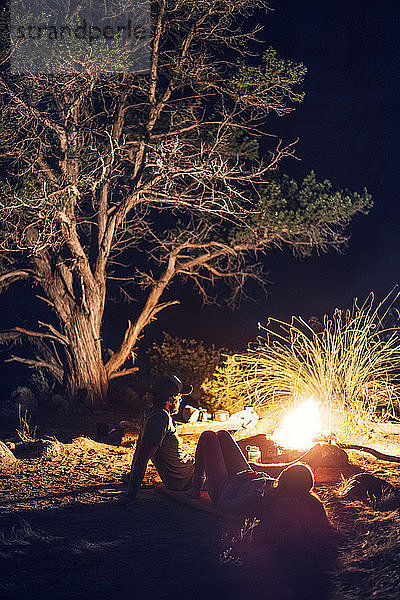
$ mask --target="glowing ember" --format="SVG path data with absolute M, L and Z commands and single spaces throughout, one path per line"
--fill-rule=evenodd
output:
M 291 411 L 283 420 L 280 425 L 276 428 L 272 437 L 274 441 L 285 448 L 300 449 L 306 449 L 311 447 L 313 443 L 313 439 L 321 430 L 321 425 L 320 404 L 311 399 L 301 403 L 298 407 Z

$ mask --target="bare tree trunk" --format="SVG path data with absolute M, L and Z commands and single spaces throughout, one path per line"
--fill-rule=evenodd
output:
M 69 342 L 64 380 L 66 391 L 69 396 L 86 393 L 92 405 L 100 405 L 106 402 L 108 386 L 108 377 L 102 359 L 100 333 L 93 318 L 78 307 L 75 307 L 68 322 L 64 324 L 65 334 Z
M 41 285 L 51 305 L 58 317 L 61 327 L 60 333 L 65 341 L 64 355 L 60 360 L 64 372 L 63 381 L 65 393 L 71 398 L 81 393 L 83 399 L 86 395 L 93 406 L 105 403 L 107 397 L 108 383 L 108 378 L 102 357 L 100 332 L 105 300 L 105 281 L 100 279 L 96 282 L 89 282 L 69 271 L 61 260 L 57 261 L 47 253 L 36 259 L 36 264 L 40 275 Z

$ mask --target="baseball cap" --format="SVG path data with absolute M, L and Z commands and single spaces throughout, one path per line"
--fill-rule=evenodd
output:
M 193 389 L 192 385 L 185 384 L 175 375 L 163 375 L 158 378 L 155 382 L 153 386 L 153 393 L 156 397 L 161 398 L 168 398 L 180 394 L 184 395 L 188 395 L 192 393 Z

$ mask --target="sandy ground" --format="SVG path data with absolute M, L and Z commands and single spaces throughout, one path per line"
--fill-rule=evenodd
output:
M 15 474 L 1 477 L 2 490 L 0 524 L 1 530 L 0 547 L 1 599 L 78 598 L 182 598 L 243 597 L 239 590 L 245 580 L 236 567 L 219 563 L 222 541 L 231 525 L 213 515 L 192 509 L 160 494 L 152 485 L 156 472 L 149 468 L 144 488 L 140 490 L 135 507 L 129 510 L 118 503 L 124 488 L 119 483 L 120 475 L 128 468 L 133 450 L 102 445 L 80 437 L 71 444 L 55 446 L 53 455 L 40 459 L 20 460 Z
M 152 490 L 142 490 L 134 510 L 128 511 L 118 506 L 113 500 L 97 498 L 92 503 L 88 497 L 63 506 L 42 510 L 20 511 L 7 517 L 2 517 L 0 522 L 4 531 L 0 557 L 2 568 L 1 598 L 133 598 L 169 598 L 177 595 L 182 598 L 211 598 L 216 591 L 215 582 L 221 578 L 221 593 L 224 585 L 223 577 L 216 577 L 217 551 L 220 524 L 209 514 L 199 514 L 158 495 Z
M 117 502 L 123 490 L 119 480 L 130 464 L 134 450 L 99 444 L 86 438 L 79 438 L 70 444 L 55 443 L 43 458 L 19 460 L 15 473 L 0 475 L 0 596 L 1 600 L 98 598 L 113 599 L 150 599 L 177 598 L 182 600 L 214 598 L 276 600 L 322 600 L 327 597 L 342 600 L 368 599 L 397 600 L 400 596 L 400 519 L 398 513 L 380 514 L 358 503 L 346 504 L 337 499 L 337 487 L 319 490 L 331 516 L 341 528 L 345 538 L 341 564 L 335 573 L 336 587 L 325 593 L 325 580 L 318 579 L 310 564 L 300 578 L 296 565 L 279 561 L 271 548 L 266 553 L 262 568 L 255 572 L 246 566 L 220 562 L 222 553 L 234 533 L 238 534 L 239 526 L 210 514 L 198 511 L 162 495 L 153 487 L 155 472 L 150 468 L 133 510 L 128 510 Z M 360 459 L 363 467 L 400 484 L 399 466 L 365 458 Z M 193 451 L 197 438 L 188 436 L 186 440 L 187 448 Z

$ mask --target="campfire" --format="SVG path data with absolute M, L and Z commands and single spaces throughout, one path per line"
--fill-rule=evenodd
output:
M 258 434 L 243 441 L 244 445 L 238 440 L 239 445 L 244 452 L 249 445 L 258 446 L 261 452 L 261 462 L 270 466 L 270 474 L 277 477 L 282 469 L 283 465 L 300 460 L 310 465 L 314 472 L 316 483 L 334 483 L 339 481 L 343 478 L 348 478 L 362 471 L 361 468 L 351 463 L 345 449 L 357 450 L 369 453 L 381 460 L 400 463 L 400 457 L 385 454 L 369 447 L 337 442 L 335 434 L 328 425 L 331 421 L 328 408 L 324 407 L 321 403 L 310 398 L 303 401 L 285 414 L 274 431 L 271 437 L 262 434 Z
M 302 402 L 295 408 L 285 415 L 279 426 L 275 429 L 272 438 L 278 445 L 290 449 L 305 450 L 309 449 L 322 433 L 322 412 L 320 403 L 312 399 L 309 399 Z
M 329 412 L 322 404 L 311 397 L 302 401 L 284 415 L 275 429 L 270 439 L 262 442 L 260 446 L 262 453 L 262 462 L 268 463 L 272 466 L 277 465 L 277 475 L 280 471 L 279 464 L 300 460 L 304 461 L 312 467 L 317 483 L 324 483 L 340 481 L 341 477 L 350 477 L 361 470 L 349 462 L 348 456 L 344 449 L 334 442 L 335 438 L 328 425 L 329 421 Z M 253 443 L 260 443 L 256 435 Z

